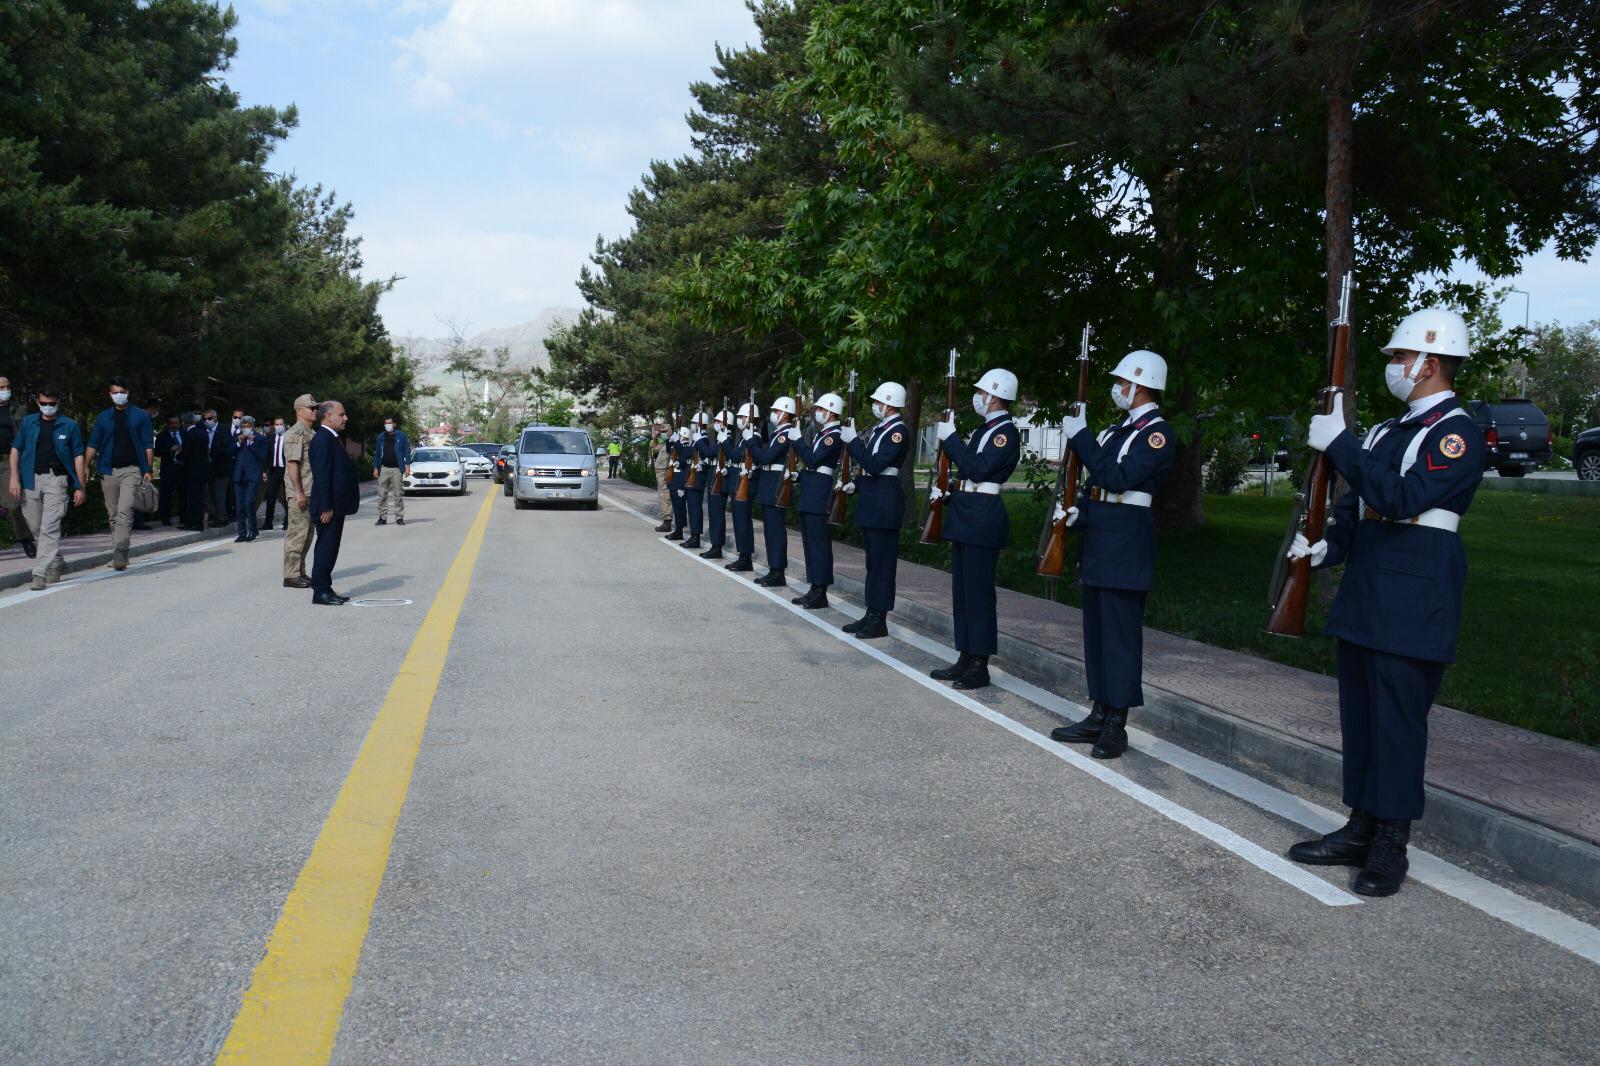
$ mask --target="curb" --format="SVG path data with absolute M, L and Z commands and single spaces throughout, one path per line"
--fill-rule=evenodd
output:
M 1497 492 L 1527 493 L 1587 497 L 1600 497 L 1600 482 L 1538 478 L 1484 478 L 1480 483 L 1480 489 Z
M 1465 796 L 1427 784 L 1425 790 L 1428 811 L 1418 827 L 1438 840 L 1489 858 L 1532 883 L 1552 888 L 1592 905 L 1600 906 L 1600 847 Z M 1145 683 L 1146 706 L 1138 709 L 1138 727 L 1224 764 L 1253 766 L 1337 797 L 1342 789 L 1342 755 L 1221 710 Z M 1083 662 L 1001 632 L 997 651 L 1008 671 L 1056 692 L 1083 692 L 1086 685 Z M 949 636 L 953 623 L 950 615 L 916 602 L 898 598 L 893 615 L 935 636 Z M 836 573 L 834 588 L 859 604 L 864 596 L 864 583 Z

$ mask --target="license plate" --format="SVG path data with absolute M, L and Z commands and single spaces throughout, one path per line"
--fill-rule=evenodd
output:
M 567 498 L 570 494 L 564 490 L 549 490 L 546 495 L 550 498 Z
M 1523 452 L 1514 452 L 1510 454 L 1510 459 L 1522 459 L 1524 460 L 1528 458 L 1529 453 Z

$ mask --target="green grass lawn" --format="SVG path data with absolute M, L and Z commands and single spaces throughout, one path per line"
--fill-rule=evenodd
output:
M 1457 663 L 1448 669 L 1439 701 L 1456 708 L 1556 736 L 1600 746 L 1600 499 L 1537 494 L 1480 492 L 1462 526 L 1470 572 Z M 1289 499 L 1256 496 L 1207 496 L 1207 525 L 1195 531 L 1161 534 L 1146 624 L 1158 629 L 1322 673 L 1332 673 L 1336 642 L 1320 634 L 1323 606 L 1314 602 L 1306 638 L 1270 638 L 1265 632 L 1267 586 L 1291 506 Z M 999 578 L 1005 588 L 1046 596 L 1046 582 L 1034 574 L 1036 544 L 1046 505 L 1024 493 L 1004 496 L 1012 517 L 1011 547 L 1000 557 Z M 915 529 L 902 534 L 902 557 L 948 569 L 949 547 L 917 545 Z M 1055 599 L 1079 606 L 1081 590 L 1057 582 Z M 847 539 L 860 543 L 852 528 L 845 529 Z

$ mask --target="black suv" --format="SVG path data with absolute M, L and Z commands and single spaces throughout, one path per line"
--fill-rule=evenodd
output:
M 1553 453 L 1553 433 L 1547 417 L 1532 401 L 1524 398 L 1507 398 L 1497 402 L 1471 401 L 1466 408 L 1482 432 L 1486 443 L 1486 466 L 1496 468 L 1501 477 L 1521 477 L 1549 461 Z
M 1600 426 L 1582 431 L 1574 440 L 1572 459 L 1578 479 L 1586 481 L 1600 481 Z

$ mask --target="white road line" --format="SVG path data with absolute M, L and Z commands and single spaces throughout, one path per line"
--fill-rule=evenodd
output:
M 1412 879 L 1595 964 L 1600 966 L 1600 930 L 1461 868 L 1422 849 L 1409 848 Z M 1215 788 L 1277 816 L 1317 832 L 1326 832 L 1344 823 L 1343 815 L 1140 730 L 1129 729 L 1130 746 L 1151 758 L 1164 762 Z M 999 687 L 1041 707 L 1067 717 L 1080 717 L 1088 712 L 1087 708 L 991 666 L 991 679 Z M 894 638 L 929 653 L 946 658 L 954 656 L 954 650 L 893 622 L 889 627 Z M 653 525 L 654 521 L 617 500 L 620 506 Z M 834 606 L 843 613 L 859 617 L 859 608 Z
M 63 580 L 40 591 L 28 590 L 0 599 L 0 609 L 6 609 L 100 581 L 119 578 L 137 570 L 161 564 L 171 559 L 210 548 L 223 546 L 223 537 L 198 542 L 173 549 L 152 553 L 138 561 L 130 562 L 128 570 L 119 572 L 111 569 L 99 569 Z
M 1175 822 L 1208 839 L 1259 869 L 1329 906 L 1359 905 L 1360 899 L 1208 819 L 1164 797 L 1093 760 L 940 683 L 877 648 L 857 640 L 831 624 L 769 590 L 748 584 L 713 561 L 690 556 L 695 561 L 757 592 L 826 633 L 929 690 L 1001 728 Z M 650 522 L 646 516 L 623 503 L 607 497 L 639 519 Z M 682 554 L 671 541 L 662 544 Z

